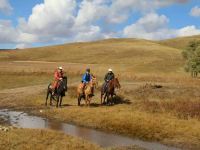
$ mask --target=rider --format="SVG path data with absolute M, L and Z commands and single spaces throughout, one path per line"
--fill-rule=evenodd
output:
M 63 73 L 64 75 L 63 70 L 63 69 L 61 66 L 57 68 L 54 73 L 54 77 L 53 90 L 52 94 L 54 95 L 56 88 L 57 90 L 58 85 L 58 81 L 59 81 L 63 79 Z
M 115 78 L 115 76 L 111 68 L 109 70 L 108 68 L 108 73 L 105 75 L 104 80 L 105 82 L 103 88 L 104 86 L 104 91 L 105 93 L 109 82 L 109 81 Z
M 86 72 L 82 77 L 82 81 L 83 85 L 82 88 L 84 94 L 84 91 L 86 84 L 90 82 L 92 79 L 92 75 L 90 73 L 90 68 L 88 68 L 87 67 Z

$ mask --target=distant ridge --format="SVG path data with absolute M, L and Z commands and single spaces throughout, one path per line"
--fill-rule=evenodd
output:
M 167 46 L 180 49 L 185 49 L 189 43 L 190 41 L 199 40 L 200 40 L 200 35 L 196 35 L 194 36 L 180 37 L 172 39 L 164 40 L 157 42 L 166 46 Z
M 96 64 L 109 67 L 110 66 L 117 66 L 127 72 L 132 70 L 140 72 L 171 72 L 178 71 L 184 66 L 184 62 L 180 50 L 175 48 L 170 47 L 154 41 L 139 39 L 123 39 L 109 39 L 91 42 L 87 42 L 71 43 L 59 45 L 34 48 L 30 48 L 17 50 L 0 52 L 0 61 L 35 61 L 58 62 L 66 62 L 70 64 L 74 63 L 82 65 L 80 64 Z

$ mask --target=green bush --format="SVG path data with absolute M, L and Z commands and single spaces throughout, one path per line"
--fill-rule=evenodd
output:
M 188 46 L 187 49 L 185 49 L 182 53 L 183 57 L 187 60 L 186 62 L 185 69 L 186 71 L 191 73 L 192 77 L 197 77 L 197 76 L 200 71 L 200 41 L 191 41 Z

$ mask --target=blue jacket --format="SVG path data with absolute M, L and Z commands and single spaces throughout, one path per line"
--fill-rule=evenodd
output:
M 93 77 L 89 74 L 85 73 L 82 78 L 82 82 L 87 83 L 85 82 L 90 82 L 92 78 Z

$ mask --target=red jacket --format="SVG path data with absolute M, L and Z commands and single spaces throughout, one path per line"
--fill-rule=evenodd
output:
M 63 78 L 63 72 L 59 72 L 57 69 L 54 73 L 54 79 L 56 80 L 60 80 L 58 79 Z

